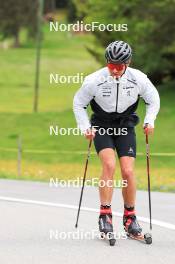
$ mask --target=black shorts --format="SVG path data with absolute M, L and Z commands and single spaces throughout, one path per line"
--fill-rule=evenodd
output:
M 120 131 L 122 130 L 120 128 L 119 131 L 121 133 L 110 133 L 111 135 L 108 134 L 106 129 L 102 128 L 97 130 L 96 133 L 94 140 L 94 144 L 97 152 L 98 153 L 102 150 L 106 148 L 111 148 L 117 151 L 118 157 L 127 156 L 136 158 L 136 136 L 134 127 L 129 127 L 131 128 L 125 128 L 125 133 L 127 129 L 127 134 Z

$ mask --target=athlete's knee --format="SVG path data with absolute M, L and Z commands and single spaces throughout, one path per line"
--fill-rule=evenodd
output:
M 112 175 L 115 171 L 116 165 L 116 161 L 113 159 L 107 159 L 103 161 L 103 170 L 108 174 Z
M 123 168 L 122 171 L 122 177 L 125 179 L 129 180 L 133 178 L 134 174 L 134 172 L 132 168 Z

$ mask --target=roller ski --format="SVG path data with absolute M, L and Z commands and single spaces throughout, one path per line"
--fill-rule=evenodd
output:
M 113 232 L 112 217 L 111 207 L 109 206 L 101 206 L 100 210 L 99 223 L 98 221 L 100 234 L 102 239 L 107 239 L 109 242 L 110 246 L 114 246 L 116 242 L 116 240 Z
M 130 211 L 129 211 L 125 209 L 123 218 L 123 222 L 124 228 L 126 233 L 129 238 L 144 242 L 147 244 L 151 244 L 152 242 L 152 237 L 150 233 L 143 234 L 142 229 L 139 224 L 136 217 L 135 212 L 134 210 Z

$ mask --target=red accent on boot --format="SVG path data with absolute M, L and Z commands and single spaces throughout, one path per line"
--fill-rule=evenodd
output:
M 129 225 L 130 225 L 132 221 L 129 217 L 126 223 L 125 222 L 125 226 L 127 229 Z
M 100 215 L 112 214 L 112 212 L 111 208 L 107 208 L 109 209 L 100 209 Z
M 136 214 L 135 210 L 129 211 L 126 209 L 124 211 L 124 216 L 127 216 L 125 217 L 130 216 L 131 216 Z

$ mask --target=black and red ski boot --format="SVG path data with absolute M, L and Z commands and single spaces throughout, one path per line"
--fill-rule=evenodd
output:
M 98 223 L 99 225 L 99 230 L 101 234 L 101 238 L 102 237 L 108 236 L 107 237 L 111 246 L 113 246 L 115 244 L 116 240 L 114 237 L 113 231 L 112 216 L 111 206 L 106 205 L 106 206 L 101 205 L 100 210 L 100 214 Z
M 134 208 L 133 210 L 127 210 L 125 207 L 123 218 L 123 222 L 124 228 L 127 234 L 130 235 L 137 236 L 141 235 L 142 231 L 142 229 L 139 224 L 136 217 Z

